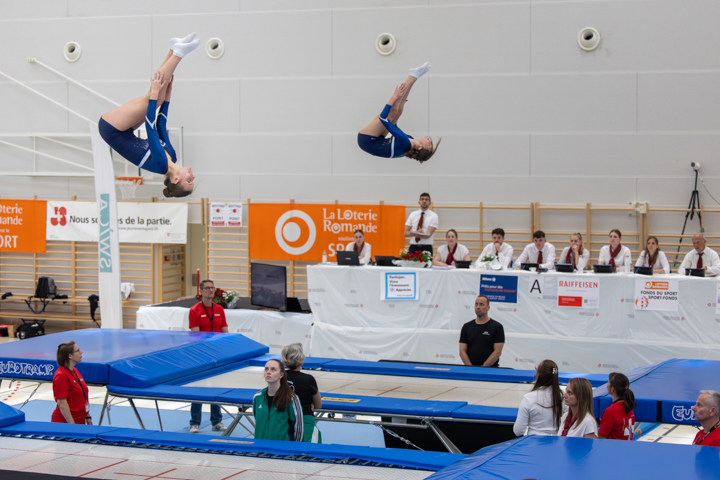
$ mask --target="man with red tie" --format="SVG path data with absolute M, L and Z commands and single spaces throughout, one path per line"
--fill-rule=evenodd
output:
M 544 232 L 539 230 L 533 234 L 533 243 L 527 245 L 520 256 L 517 260 L 517 264 L 520 265 L 523 263 L 537 263 L 542 268 L 553 270 L 555 269 L 555 247 L 546 240 Z
M 420 250 L 428 251 L 432 256 L 433 250 L 433 235 L 439 224 L 439 216 L 429 209 L 431 201 L 429 193 L 422 193 L 419 200 L 420 210 L 413 211 L 408 217 L 405 226 L 404 237 L 411 237 L 409 251 L 411 253 Z
M 687 253 L 681 265 L 678 270 L 678 274 L 685 275 L 687 269 L 701 268 L 706 270 L 706 276 L 715 276 L 720 275 L 720 259 L 717 252 L 706 247 L 706 240 L 702 232 L 692 236 L 693 250 Z

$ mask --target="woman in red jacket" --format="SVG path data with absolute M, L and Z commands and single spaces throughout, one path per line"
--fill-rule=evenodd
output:
M 82 375 L 75 367 L 82 359 L 82 352 L 72 340 L 59 345 L 57 352 L 57 359 L 58 367 L 53 378 L 53 391 L 57 406 L 50 420 L 57 423 L 93 424 L 90 416 L 88 388 Z

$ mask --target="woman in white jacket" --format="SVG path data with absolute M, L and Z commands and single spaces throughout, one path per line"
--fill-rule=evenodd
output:
M 524 395 L 520 403 L 517 417 L 513 430 L 516 436 L 529 435 L 556 435 L 563 415 L 563 394 L 559 386 L 558 369 L 557 364 L 551 360 L 544 360 L 537 366 L 534 385 L 532 391 Z

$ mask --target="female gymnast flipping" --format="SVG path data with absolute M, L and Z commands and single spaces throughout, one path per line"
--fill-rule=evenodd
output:
M 380 115 L 358 133 L 358 145 L 364 151 L 372 155 L 387 158 L 398 158 L 404 156 L 414 159 L 422 163 L 430 159 L 438 148 L 441 138 L 433 148 L 432 139 L 428 136 L 416 139 L 404 133 L 396 124 L 403 111 L 404 105 L 416 80 L 429 71 L 430 66 L 427 62 L 421 66 L 410 70 L 406 81 L 395 89 L 394 93 Z M 388 133 L 392 134 L 392 138 L 385 138 Z
M 140 168 L 154 173 L 166 175 L 163 193 L 165 197 L 183 197 L 192 193 L 194 178 L 190 168 L 176 166 L 177 159 L 175 151 L 170 143 L 166 127 L 168 110 L 172 91 L 173 73 L 182 58 L 196 48 L 200 41 L 194 39 L 194 33 L 182 39 L 173 38 L 170 43 L 170 51 L 160 67 L 152 77 L 150 91 L 143 96 L 131 100 L 119 107 L 104 114 L 101 118 L 98 126 L 100 134 L 109 146 L 123 157 Z M 136 137 L 133 131 L 141 126 L 144 121 L 146 126 L 147 140 Z

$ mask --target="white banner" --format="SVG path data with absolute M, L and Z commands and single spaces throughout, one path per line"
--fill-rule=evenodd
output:
M 242 227 L 242 203 L 210 203 L 210 226 L 215 227 Z
M 558 296 L 557 307 L 591 308 L 595 309 L 599 308 L 599 281 L 594 279 L 590 280 L 577 280 L 570 278 L 558 278 Z
M 150 243 L 185 244 L 187 239 L 187 227 L 188 207 L 186 203 L 163 202 L 151 203 L 131 203 L 123 202 L 117 204 L 117 228 L 112 230 L 118 233 L 120 243 Z M 94 202 L 48 201 L 46 240 L 84 241 L 94 242 L 99 240 L 98 227 L 98 204 Z
M 89 123 L 94 164 L 94 171 L 95 194 L 98 203 L 93 203 L 95 222 L 88 223 L 87 227 L 98 243 L 98 291 L 100 299 L 100 311 L 102 319 L 102 328 L 123 328 L 123 323 L 121 297 L 121 272 L 118 231 L 118 216 L 115 187 L 115 181 L 112 156 L 108 145 L 103 141 L 95 124 Z M 52 202 L 48 202 L 48 212 L 62 211 L 49 206 Z M 63 225 L 56 220 L 59 229 L 65 228 L 68 222 Z M 52 222 L 48 214 L 47 225 L 52 226 Z M 48 231 L 45 238 L 49 238 Z
M 679 304 L 678 299 L 678 280 L 654 280 L 650 279 L 636 278 L 635 283 L 635 310 L 642 310 L 669 311 L 677 312 Z

